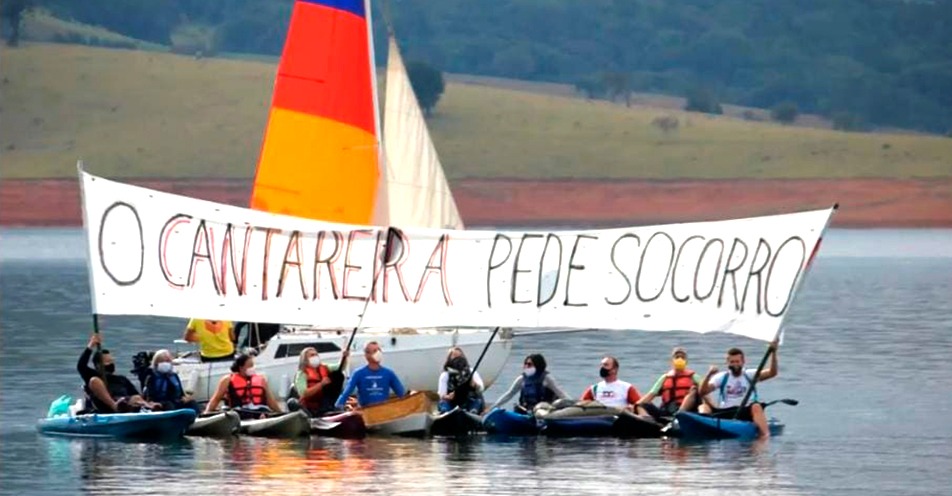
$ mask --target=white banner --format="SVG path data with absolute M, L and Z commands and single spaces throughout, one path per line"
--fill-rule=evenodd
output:
M 126 314 L 318 325 L 325 327 L 413 327 L 466 326 L 563 327 L 661 331 L 728 332 L 764 340 L 772 340 L 790 306 L 797 285 L 830 218 L 833 209 L 733 220 L 583 231 L 496 231 L 374 228 L 313 221 L 198 200 L 114 182 L 82 173 L 84 211 L 89 247 L 93 311 L 102 314 Z

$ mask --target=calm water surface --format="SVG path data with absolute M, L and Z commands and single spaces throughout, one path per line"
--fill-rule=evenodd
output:
M 374 439 L 345 441 L 315 438 L 292 441 L 239 438 L 224 441 L 195 438 L 169 445 L 40 437 L 33 427 L 52 399 L 64 393 L 76 393 L 80 381 L 73 368 L 90 330 L 88 289 L 81 241 L 77 230 L 0 230 L 0 494 L 222 494 L 226 491 L 300 494 L 359 492 L 374 494 L 664 494 L 878 494 L 952 495 L 952 316 L 952 234 L 948 231 L 832 231 L 796 302 L 780 356 L 780 376 L 761 387 L 766 398 L 799 398 L 800 407 L 772 406 L 769 412 L 787 422 L 786 433 L 765 443 L 716 442 L 696 444 L 654 440 L 443 440 Z M 596 378 L 600 355 L 609 351 L 620 357 L 623 377 L 644 391 L 666 367 L 665 357 L 673 345 L 687 346 L 696 370 L 721 361 L 726 347 L 742 345 L 755 363 L 765 348 L 763 343 L 728 336 L 678 333 L 594 332 L 518 338 L 501 382 L 486 394 L 493 400 L 517 373 L 521 357 L 530 352 L 544 352 L 561 384 L 574 395 Z M 124 367 L 136 350 L 163 347 L 180 334 L 183 322 L 169 319 L 111 317 L 103 320 L 106 341 Z

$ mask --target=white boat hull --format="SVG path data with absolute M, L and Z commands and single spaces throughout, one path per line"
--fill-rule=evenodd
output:
M 447 331 L 412 334 L 390 333 L 359 333 L 352 346 L 349 369 L 354 370 L 366 364 L 362 350 L 367 341 L 378 341 L 384 353 L 384 365 L 395 371 L 407 390 L 420 391 L 437 391 L 439 376 L 449 348 L 453 346 L 460 346 L 473 365 L 483 350 L 491 334 L 489 330 L 458 332 Z M 341 358 L 341 349 L 345 347 L 350 336 L 349 332 L 307 330 L 280 333 L 271 339 L 255 359 L 255 369 L 267 378 L 272 393 L 280 400 L 286 399 L 298 365 L 300 351 L 304 346 L 316 344 L 325 363 L 338 363 Z M 198 402 L 207 401 L 213 393 L 220 379 L 230 373 L 231 362 L 202 362 L 194 355 L 175 359 L 177 372 L 184 382 L 184 386 Z M 508 331 L 497 334 L 478 369 L 487 389 L 496 381 L 511 352 L 511 335 Z
M 414 436 L 424 436 L 428 434 L 433 418 L 432 414 L 428 412 L 419 412 L 391 421 L 373 426 L 368 428 L 368 433 L 375 435 Z

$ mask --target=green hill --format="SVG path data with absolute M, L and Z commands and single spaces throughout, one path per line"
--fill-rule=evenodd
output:
M 636 105 L 631 108 L 603 102 L 451 81 L 429 125 L 449 177 L 602 178 L 667 178 L 922 177 L 952 176 L 952 139 L 930 136 L 838 132 L 825 129 L 794 127 Z M 201 59 L 164 53 L 29 42 L 16 49 L 3 48 L 0 72 L 0 174 L 4 178 L 74 176 L 76 159 L 83 159 L 92 172 L 112 177 L 251 177 L 258 157 L 275 72 L 274 64 L 243 60 Z M 676 129 L 663 132 L 656 119 L 678 122 Z

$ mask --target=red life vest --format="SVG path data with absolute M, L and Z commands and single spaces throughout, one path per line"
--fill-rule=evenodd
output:
M 689 369 L 684 369 L 682 372 L 670 371 L 666 374 L 661 387 L 661 394 L 662 406 L 674 402 L 679 405 L 695 385 L 694 378 L 695 372 Z
M 322 364 L 316 369 L 309 366 L 304 368 L 307 378 L 306 388 L 309 389 L 321 382 L 322 379 L 330 375 L 329 370 Z M 305 391 L 300 391 L 299 394 L 302 398 L 302 402 L 307 409 L 314 410 L 318 410 L 322 407 L 323 393 L 323 388 L 311 396 L 306 399 L 303 398 Z
M 232 373 L 229 384 L 229 406 L 236 408 L 247 405 L 267 405 L 266 394 L 264 379 L 261 375 L 255 374 L 249 379 L 239 373 Z

